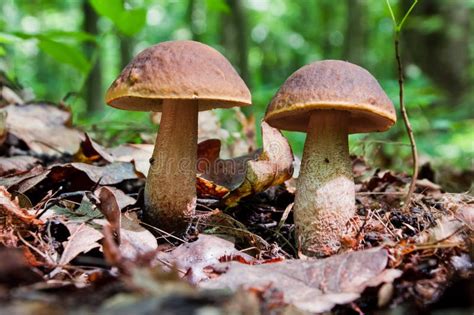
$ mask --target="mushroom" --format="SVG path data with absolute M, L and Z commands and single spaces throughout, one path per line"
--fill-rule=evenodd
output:
M 298 244 L 305 255 L 322 257 L 333 253 L 339 249 L 341 236 L 345 233 L 346 222 L 355 214 L 355 190 L 348 147 L 348 134 L 388 130 L 396 121 L 396 114 L 392 103 L 374 77 L 367 70 L 348 62 L 333 60 L 326 60 L 312 63 L 301 68 L 290 76 L 276 94 L 267 108 L 265 120 L 274 127 L 285 130 L 306 132 L 307 134 L 295 196 L 294 215 Z
M 137 55 L 124 69 L 107 91 L 106 102 L 111 106 L 126 110 L 163 112 L 145 188 L 145 204 L 144 221 L 170 232 L 182 233 L 187 227 L 195 209 L 196 199 L 197 120 L 199 111 L 250 105 L 251 95 L 246 85 L 226 58 L 216 50 L 199 42 L 189 41 L 172 41 L 161 43 L 146 49 Z

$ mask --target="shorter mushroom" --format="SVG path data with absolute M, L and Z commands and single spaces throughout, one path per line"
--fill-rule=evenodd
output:
M 348 134 L 367 132 L 384 131 L 390 128 L 396 121 L 396 114 L 392 103 L 374 77 L 367 70 L 348 62 L 332 60 L 326 60 L 312 63 L 299 69 L 289 77 L 273 98 L 266 112 L 265 120 L 274 127 L 286 130 L 307 132 L 295 199 L 294 214 L 298 242 L 304 254 L 314 256 L 326 256 L 337 251 L 348 220 L 355 214 L 355 191 L 348 145 Z
M 137 55 L 127 66 L 107 91 L 106 100 L 108 104 L 119 109 L 162 112 L 161 121 L 145 189 L 145 203 L 144 220 L 150 224 L 170 232 L 182 233 L 186 228 L 195 210 L 196 196 L 197 123 L 198 112 L 215 108 L 224 108 L 251 105 L 250 92 L 235 70 L 225 57 L 216 50 L 206 45 L 192 41 L 175 41 L 161 43 L 146 49 Z

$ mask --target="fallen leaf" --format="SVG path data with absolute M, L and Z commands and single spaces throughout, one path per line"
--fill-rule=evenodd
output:
M 65 265 L 67 264 L 80 254 L 90 251 L 92 249 L 101 246 L 98 242 L 103 237 L 102 233 L 84 223 L 80 224 L 74 223 L 68 223 L 66 225 L 70 232 L 70 236 L 67 242 L 64 242 L 64 250 L 58 263 L 60 265 Z
M 116 237 L 120 243 L 121 212 L 121 210 L 127 206 L 135 203 L 137 201 L 135 199 L 128 196 L 120 190 L 113 187 L 109 187 L 103 186 L 96 190 L 94 194 L 99 200 L 99 205 L 100 210 L 110 224 L 113 232 Z
M 151 232 L 142 227 L 136 213 L 132 212 L 121 214 L 120 223 L 120 241 L 119 248 L 121 256 L 124 258 L 132 261 L 139 256 L 157 249 L 158 244 L 156 239 Z M 107 223 L 103 221 L 97 220 L 95 222 L 102 225 Z
M 73 222 L 74 224 L 78 224 L 96 219 L 102 218 L 103 214 L 94 205 L 87 196 L 84 196 L 81 201 L 79 207 L 75 208 L 70 208 L 66 206 L 62 206 L 58 205 L 52 207 L 50 211 L 42 215 L 43 218 L 47 217 L 49 218 L 53 216 L 63 216 L 69 222 Z
M 426 243 L 433 244 L 445 242 L 453 245 L 460 244 L 464 242 L 463 237 L 458 233 L 462 228 L 466 226 L 464 222 L 457 218 L 453 216 L 447 215 L 437 220 L 437 224 L 433 227 L 426 230 L 420 233 L 416 238 L 416 242 L 421 245 Z
M 119 210 L 121 210 L 128 206 L 135 204 L 137 200 L 134 198 L 126 194 L 121 190 L 115 187 L 109 186 L 103 186 L 99 188 L 93 193 L 100 199 L 101 203 L 108 203 L 109 201 L 117 204 Z
M 28 284 L 36 282 L 43 280 L 42 279 L 41 275 L 33 270 L 26 259 L 21 249 L 15 248 L 0 247 L 0 284 L 3 286 L 12 287 L 16 287 L 20 285 Z
M 6 121 L 8 132 L 26 143 L 31 150 L 40 154 L 57 155 L 63 153 L 72 153 L 76 152 L 83 137 L 83 133 L 75 129 L 69 127 L 71 117 L 71 113 L 59 107 L 46 104 L 28 104 L 26 105 L 10 105 L 6 107 L 7 117 Z
M 0 177 L 0 186 L 3 186 L 9 189 L 13 187 L 18 185 L 27 180 L 35 177 L 45 172 L 44 168 L 39 165 L 28 171 L 22 174 L 12 175 L 8 176 Z
M 88 134 L 85 134 L 85 138 L 80 144 L 79 150 L 74 154 L 74 158 L 76 162 L 90 163 L 100 161 L 101 159 L 105 161 L 110 163 L 114 162 L 113 157 L 107 152 L 105 148 L 100 145 L 90 138 Z
M 233 243 L 222 238 L 212 235 L 200 234 L 197 241 L 182 244 L 171 252 L 167 253 L 163 252 L 158 253 L 157 257 L 160 261 L 168 263 L 164 266 L 174 265 L 178 268 L 187 272 L 187 277 L 190 282 L 195 284 L 200 281 L 208 278 L 203 269 L 208 266 L 217 264 L 225 257 L 239 256 L 249 261 L 255 260 L 250 256 L 236 250 Z
M 118 163 L 113 163 L 102 166 L 98 166 L 82 163 L 71 163 L 70 166 L 84 172 L 94 183 L 99 183 L 102 185 L 112 185 L 117 184 L 125 180 L 135 179 L 139 178 L 135 172 L 132 163 L 128 163 L 116 162 Z
M 0 243 L 4 243 L 8 240 L 3 239 L 3 236 L 8 234 L 12 231 L 22 234 L 36 226 L 42 225 L 44 223 L 42 221 L 35 218 L 35 216 L 29 214 L 27 210 L 20 207 L 16 198 L 12 201 L 12 197 L 8 191 L 4 187 L 0 186 Z
M 17 92 L 7 86 L 1 86 L 0 91 L 0 100 L 2 105 L 9 104 L 23 104 L 24 102 Z
M 285 302 L 293 304 L 303 310 L 319 313 L 331 310 L 337 304 L 345 304 L 353 301 L 358 298 L 364 289 L 369 286 L 376 286 L 383 283 L 389 283 L 401 275 L 401 270 L 387 269 L 388 254 L 385 249 L 376 248 L 368 250 L 346 253 L 319 260 L 312 259 L 306 260 L 291 260 L 269 264 L 255 265 L 242 264 L 237 262 L 224 263 L 213 268 L 224 273 L 216 278 L 201 282 L 200 287 L 208 289 L 229 289 L 236 291 L 239 287 L 265 289 L 272 288 L 283 292 Z
M 97 166 L 84 163 L 70 163 L 59 165 L 54 165 L 46 169 L 35 169 L 31 172 L 17 176 L 0 178 L 0 184 L 4 185 L 10 189 L 23 193 L 31 189 L 39 186 L 43 181 L 47 181 L 48 185 L 56 185 L 62 181 L 67 181 L 77 190 L 84 190 L 89 189 L 98 183 L 101 185 L 114 185 L 126 180 L 137 179 L 138 175 L 135 173 L 133 163 L 116 162 L 102 166 Z
M 125 162 L 129 162 L 134 164 L 137 171 L 141 173 L 145 177 L 147 176 L 150 165 L 149 161 L 153 153 L 154 145 L 150 144 L 125 144 L 119 146 L 115 148 L 109 149 L 108 151 L 115 161 Z
M 218 142 L 214 140 L 209 140 L 200 144 L 198 160 L 198 170 L 203 178 L 228 189 L 231 192 L 225 196 L 225 203 L 229 206 L 235 206 L 241 198 L 253 194 L 263 191 L 272 186 L 281 184 L 291 177 L 293 170 L 293 155 L 290 147 L 285 137 L 276 129 L 271 127 L 266 123 L 262 121 L 263 150 L 258 150 L 251 154 L 236 158 L 226 160 L 218 158 L 219 151 Z
M 226 196 L 229 192 L 229 191 L 230 190 L 225 187 L 219 185 L 211 181 L 201 177 L 197 177 L 196 180 L 196 188 L 198 197 L 203 198 L 222 198 Z
M 4 176 L 9 175 L 23 173 L 28 171 L 32 169 L 36 165 L 40 163 L 39 159 L 29 156 L 17 156 L 13 157 L 0 157 L 0 176 Z

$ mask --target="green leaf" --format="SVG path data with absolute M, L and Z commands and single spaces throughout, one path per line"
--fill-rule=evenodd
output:
M 6 55 L 6 51 L 5 51 L 4 47 L 0 46 L 0 57 L 5 56 Z
M 10 33 L 6 33 L 0 32 L 0 43 L 8 44 L 16 42 L 21 41 L 21 38 Z
M 231 11 L 228 5 L 225 1 L 226 0 L 206 0 L 206 4 L 208 9 L 211 11 L 221 12 L 228 13 Z
M 38 45 L 40 49 L 61 63 L 68 64 L 85 74 L 89 72 L 90 64 L 85 56 L 80 49 L 66 44 L 44 38 L 40 38 Z
M 119 31 L 128 36 L 131 36 L 139 32 L 145 26 L 146 22 L 146 10 L 142 8 L 138 8 L 133 10 L 123 11 L 119 20 L 113 23 L 118 27 Z
M 117 29 L 122 33 L 127 36 L 131 36 L 139 32 L 145 26 L 146 22 L 146 8 L 138 8 L 129 10 L 125 10 L 123 6 L 122 0 L 90 0 L 90 2 L 95 11 L 100 15 L 109 18 L 114 24 Z
M 107 17 L 113 21 L 120 19 L 120 17 L 124 9 L 123 6 L 122 0 L 90 0 L 90 4 L 99 15 Z
M 40 35 L 37 36 L 40 37 L 44 37 L 48 39 L 55 40 L 63 40 L 61 39 L 70 40 L 74 40 L 79 42 L 83 42 L 87 41 L 91 42 L 95 42 L 97 41 L 96 36 L 93 35 L 86 32 L 74 31 L 75 32 L 65 31 L 55 30 L 53 31 L 49 31 L 45 32 Z

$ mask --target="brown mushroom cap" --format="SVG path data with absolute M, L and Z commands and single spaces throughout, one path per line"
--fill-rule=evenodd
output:
M 266 111 L 265 120 L 274 127 L 286 130 L 306 132 L 310 116 L 310 112 L 316 110 L 342 110 L 350 112 L 348 132 L 353 133 L 384 131 L 390 128 L 396 121 L 396 116 L 394 106 L 377 81 L 369 72 L 361 67 L 348 62 L 333 60 L 326 60 L 312 63 L 294 72 L 285 82 L 272 100 Z
M 245 106 L 251 104 L 251 95 L 246 85 L 226 58 L 216 50 L 204 44 L 193 41 L 174 41 L 160 43 L 141 52 L 130 62 L 109 88 L 106 95 L 106 102 L 110 105 L 119 109 L 143 111 L 162 111 L 163 100 L 167 99 L 184 100 L 188 99 L 197 100 L 200 111 L 216 108 L 226 108 L 236 106 Z

